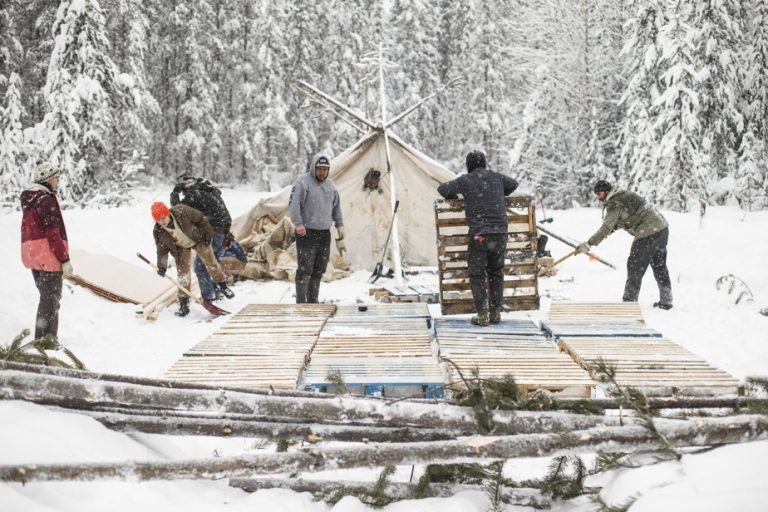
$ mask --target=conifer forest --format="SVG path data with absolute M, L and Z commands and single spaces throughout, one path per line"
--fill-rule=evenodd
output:
M 218 184 L 267 191 L 285 186 L 304 171 L 312 154 L 323 149 L 337 155 L 361 137 L 361 132 L 300 92 L 296 82 L 304 80 L 375 122 L 381 117 L 379 67 L 383 66 L 387 116 L 393 117 L 457 77 L 463 77 L 399 123 L 394 130 L 401 138 L 456 172 L 464 171 L 464 155 L 473 148 L 487 151 L 490 167 L 518 178 L 522 190 L 540 194 L 554 208 L 588 203 L 595 179 L 605 178 L 636 191 L 663 208 L 684 211 L 707 205 L 730 204 L 749 210 L 768 208 L 768 0 L 388 0 L 315 0 L 311 2 L 241 0 L 0 0 L 0 204 L 16 208 L 19 192 L 28 183 L 37 162 L 45 159 L 64 170 L 60 196 L 66 206 L 117 205 L 129 200 L 132 187 L 166 185 L 185 172 L 207 178 Z

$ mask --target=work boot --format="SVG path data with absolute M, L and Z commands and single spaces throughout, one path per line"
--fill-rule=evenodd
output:
M 228 299 L 232 299 L 235 295 L 233 291 L 228 287 L 225 281 L 221 281 L 223 282 L 217 283 L 217 284 L 222 294 Z
M 189 306 L 189 297 L 184 296 L 179 298 L 179 302 L 180 306 L 179 309 L 174 314 L 179 317 L 184 317 L 188 315 L 190 311 Z
M 309 284 L 309 277 L 305 278 L 297 278 L 295 282 L 296 294 L 296 303 L 298 304 L 307 303 Z
M 492 324 L 499 324 L 501 320 L 501 308 L 499 307 L 491 307 L 489 313 L 489 323 Z
M 479 309 L 477 315 L 472 317 L 470 321 L 472 324 L 480 326 L 489 326 L 489 309 Z
M 321 279 L 310 279 L 309 284 L 307 298 L 307 303 L 319 303 L 319 290 L 321 282 Z
M 653 305 L 654 308 L 658 308 L 664 310 L 668 310 L 672 309 L 673 305 L 671 303 L 655 302 Z

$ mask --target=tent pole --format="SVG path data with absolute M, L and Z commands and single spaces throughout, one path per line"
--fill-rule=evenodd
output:
M 379 44 L 379 70 L 380 86 L 381 108 L 381 129 L 384 135 L 385 153 L 390 186 L 391 206 L 393 212 L 397 201 L 396 190 L 395 175 L 391 166 L 391 160 L 386 115 L 386 99 L 384 86 L 383 59 L 383 46 L 381 42 Z M 394 269 L 393 268 L 397 285 L 403 285 L 402 268 L 400 254 L 400 248 L 397 215 L 394 215 L 392 222 L 392 241 L 391 258 Z

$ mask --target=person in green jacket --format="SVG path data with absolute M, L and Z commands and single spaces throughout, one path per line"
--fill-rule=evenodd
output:
M 578 246 L 577 253 L 587 252 L 591 246 L 595 246 L 602 242 L 608 235 L 619 229 L 623 229 L 634 237 L 627 263 L 627 277 L 623 297 L 624 301 L 637 302 L 644 274 L 650 265 L 659 288 L 660 300 L 653 305 L 664 310 L 672 309 L 672 297 L 671 282 L 666 262 L 669 233 L 668 223 L 664 216 L 637 194 L 633 192 L 622 190 L 614 190 L 611 184 L 604 180 L 598 180 L 593 188 L 597 198 L 603 205 L 603 222 L 600 228 L 585 242 Z

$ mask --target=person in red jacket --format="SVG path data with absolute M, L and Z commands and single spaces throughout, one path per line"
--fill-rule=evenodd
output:
M 62 292 L 63 277 L 71 277 L 73 271 L 69 256 L 67 235 L 60 207 L 56 195 L 59 179 L 60 170 L 51 166 L 47 161 L 37 166 L 34 175 L 34 183 L 20 194 L 23 215 L 21 227 L 21 255 L 24 266 L 30 269 L 40 296 L 37 312 L 35 331 L 35 340 L 50 334 L 57 338 L 59 309 Z

